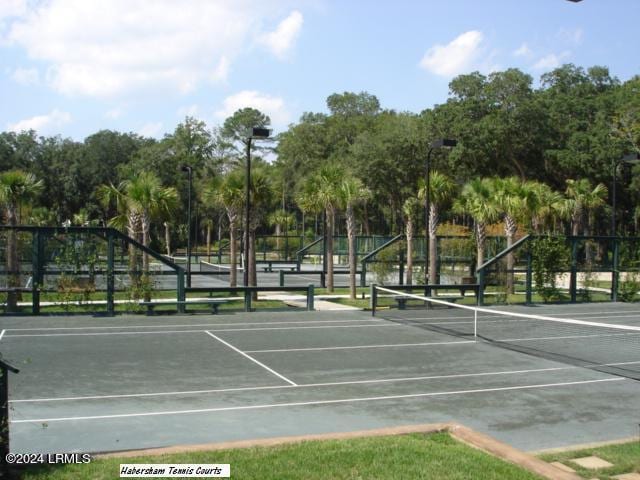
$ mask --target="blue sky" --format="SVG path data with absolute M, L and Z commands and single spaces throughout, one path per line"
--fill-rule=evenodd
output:
M 478 70 L 485 74 L 515 66 L 532 75 L 537 83 L 540 75 L 566 62 L 582 66 L 605 65 L 622 81 L 640 73 L 640 40 L 637 29 L 640 7 L 639 0 L 584 0 L 578 4 L 564 0 L 451 0 L 397 1 L 301 0 L 0 0 L 0 130 L 36 129 L 41 135 L 59 135 L 79 140 L 103 128 L 158 137 L 171 132 L 189 114 L 215 127 L 238 108 L 252 106 L 270 115 L 276 134 L 306 111 L 326 111 L 325 98 L 335 92 L 366 91 L 377 96 L 384 108 L 417 112 L 447 100 L 449 81 L 456 75 Z

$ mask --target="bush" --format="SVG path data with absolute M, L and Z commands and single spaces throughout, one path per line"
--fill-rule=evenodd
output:
M 555 237 L 547 236 L 538 238 L 531 242 L 533 275 L 536 291 L 542 297 L 544 302 L 560 299 L 561 295 L 557 285 L 557 274 L 568 271 L 570 265 L 571 253 L 564 236 Z

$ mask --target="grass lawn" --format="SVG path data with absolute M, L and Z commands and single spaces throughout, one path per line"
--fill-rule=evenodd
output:
M 540 477 L 454 440 L 446 433 L 432 434 L 416 434 L 343 440 L 312 441 L 289 445 L 148 457 L 102 459 L 93 461 L 87 465 L 71 465 L 28 470 L 19 477 L 24 480 L 119 479 L 118 470 L 120 463 L 173 463 L 179 464 L 214 463 L 231 464 L 231 478 L 268 480 L 293 479 L 317 480 L 324 479 L 437 479 L 441 480 L 486 479 L 534 480 Z
M 557 453 L 553 453 L 540 455 L 540 458 L 548 462 L 559 461 L 572 468 L 581 476 L 588 479 L 595 478 L 602 480 L 607 480 L 612 479 L 614 475 L 635 472 L 640 474 L 640 439 L 627 443 L 591 448 L 575 451 Z M 583 468 L 569 461 L 572 459 L 579 458 L 593 455 L 597 456 L 615 465 L 609 468 L 595 471 Z

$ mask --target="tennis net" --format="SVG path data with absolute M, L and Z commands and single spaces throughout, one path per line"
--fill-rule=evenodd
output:
M 202 273 L 210 274 L 229 275 L 231 270 L 230 266 L 211 263 L 200 259 L 199 264 L 199 271 Z M 243 271 L 242 267 L 237 266 L 237 272 L 241 272 Z
M 594 313 L 586 313 L 591 319 L 570 319 L 544 315 L 538 315 L 459 304 L 436 298 L 375 286 L 372 291 L 372 313 L 389 320 L 446 334 L 484 341 L 496 346 L 523 353 L 633 379 L 640 381 L 640 318 L 623 315 L 628 324 L 608 323 L 604 317 L 602 322 Z

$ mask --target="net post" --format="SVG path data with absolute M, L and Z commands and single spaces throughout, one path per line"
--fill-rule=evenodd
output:
M 314 284 L 308 284 L 307 295 L 307 311 L 314 311 Z
M 370 307 L 372 312 L 372 316 L 375 316 L 377 303 L 377 295 L 376 284 L 371 284 L 370 287 Z
M 477 339 L 477 323 L 478 311 L 476 310 L 474 310 L 474 339 L 478 340 Z

